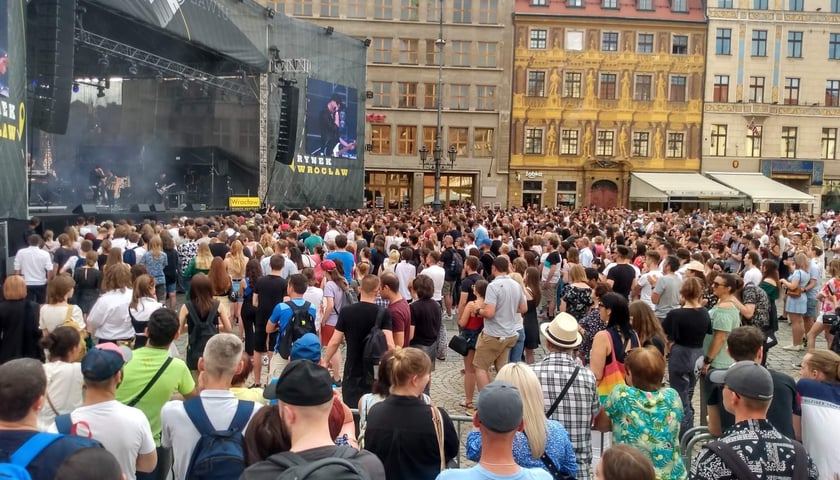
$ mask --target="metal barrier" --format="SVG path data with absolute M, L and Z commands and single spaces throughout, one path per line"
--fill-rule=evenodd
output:
M 466 462 L 466 450 L 465 443 L 467 434 L 473 429 L 473 417 L 465 415 L 448 415 L 453 422 L 459 439 L 459 455 L 448 464 L 449 468 L 461 468 L 462 460 Z M 359 415 L 358 409 L 351 409 L 351 410 L 358 425 Z M 466 430 L 464 430 L 465 426 L 466 423 Z
M 717 439 L 709 431 L 707 426 L 698 426 L 692 428 L 685 432 L 680 441 L 680 451 L 685 465 L 686 471 L 690 471 L 695 449 L 698 445 L 703 445 Z

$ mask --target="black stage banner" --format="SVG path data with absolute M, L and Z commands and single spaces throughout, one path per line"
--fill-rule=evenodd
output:
M 24 16 L 25 0 L 0 0 L 0 10 L 3 14 L 0 20 L 0 172 L 4 172 L 0 176 L 0 219 L 23 219 L 27 217 L 26 172 L 26 156 L 24 150 L 24 139 L 26 118 L 25 99 L 25 63 Z

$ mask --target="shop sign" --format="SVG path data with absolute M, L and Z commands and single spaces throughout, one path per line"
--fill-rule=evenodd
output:
M 525 173 L 525 177 L 529 179 L 540 178 L 544 177 L 543 176 L 543 172 L 539 171 L 526 171 Z

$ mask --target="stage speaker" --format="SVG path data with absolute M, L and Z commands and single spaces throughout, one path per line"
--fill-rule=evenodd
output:
M 48 133 L 65 134 L 67 129 L 72 91 L 74 64 L 74 29 L 77 0 L 35 0 L 29 6 L 29 20 L 27 30 L 29 81 L 32 85 L 32 103 L 28 110 L 31 125 Z
M 131 206 L 130 211 L 133 213 L 149 213 L 153 210 L 151 210 L 151 206 L 148 204 L 136 204 Z
M 202 211 L 206 210 L 206 205 L 202 204 L 193 203 L 189 203 L 185 205 L 184 210 L 186 212 L 191 212 Z
M 281 95 L 279 123 L 277 143 L 277 149 L 275 157 L 275 161 L 288 165 L 292 163 L 295 153 L 299 103 L 299 89 L 292 85 L 285 85 L 280 88 Z M 321 155 L 327 155 L 323 151 Z
M 71 211 L 75 214 L 90 215 L 97 213 L 97 208 L 95 204 L 80 204 Z
M 151 210 L 155 212 L 165 212 L 166 208 L 164 204 L 162 203 L 159 203 L 151 205 Z

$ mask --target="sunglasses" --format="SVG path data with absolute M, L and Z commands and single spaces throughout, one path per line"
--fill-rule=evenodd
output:
M 713 285 L 719 287 L 727 287 L 728 285 L 724 283 L 717 282 L 713 282 Z

